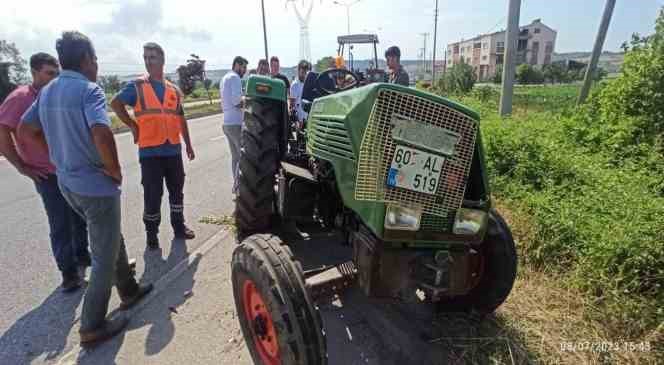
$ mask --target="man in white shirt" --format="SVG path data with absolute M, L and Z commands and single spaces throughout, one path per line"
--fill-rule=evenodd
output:
M 302 105 L 302 95 L 304 83 L 307 74 L 310 70 L 311 66 L 305 59 L 299 62 L 297 69 L 298 73 L 296 79 L 291 86 L 290 91 L 291 106 L 295 111 L 297 118 L 298 122 L 302 122 L 307 118 L 307 113 L 303 110 Z
M 223 78 L 220 84 L 220 93 L 222 96 L 222 106 L 224 123 L 222 129 L 228 141 L 231 154 L 232 164 L 232 172 L 234 180 L 233 187 L 233 194 L 237 194 L 238 186 L 238 168 L 241 144 L 241 132 L 243 121 L 243 108 L 244 104 L 243 100 L 242 79 L 246 71 L 248 61 L 241 56 L 237 56 L 233 61 L 232 68 Z

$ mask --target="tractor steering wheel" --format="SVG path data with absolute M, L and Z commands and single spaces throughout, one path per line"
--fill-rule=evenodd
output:
M 352 72 L 346 69 L 330 69 L 321 73 L 316 80 L 317 89 L 324 95 L 328 95 L 349 90 L 360 86 L 360 82 L 359 77 Z

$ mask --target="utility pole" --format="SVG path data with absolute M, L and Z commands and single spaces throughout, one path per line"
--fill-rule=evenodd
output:
M 436 70 L 436 56 L 437 36 L 437 32 L 438 10 L 438 0 L 436 0 L 436 4 L 434 16 L 435 19 L 434 24 L 434 32 L 433 47 L 432 68 L 432 84 L 436 83 L 435 82 Z
M 346 8 L 347 16 L 347 34 L 349 35 L 351 34 L 350 29 L 350 7 L 354 5 L 361 1 L 362 0 L 357 0 L 350 2 L 346 3 L 346 2 L 343 3 L 339 1 L 333 1 L 333 4 L 343 6 Z
M 596 38 L 589 65 L 587 66 L 583 85 L 578 98 L 577 105 L 584 103 L 589 93 L 593 78 L 606 36 L 616 1 L 614 0 L 607 0 L 605 6 L 604 11 Z
M 268 46 L 267 39 L 265 14 L 264 5 L 264 0 L 261 0 L 261 7 L 262 15 L 263 27 L 264 39 L 265 59 L 269 61 L 268 54 Z
M 521 0 L 509 0 L 508 11 L 508 21 L 506 34 L 505 51 L 502 80 L 502 87 L 499 111 L 501 117 L 512 113 L 512 109 L 513 88 L 516 65 L 516 60 L 517 44 L 519 29 L 519 23 Z
M 419 34 L 422 36 L 423 36 L 423 43 L 422 56 L 423 60 L 422 61 L 423 69 L 423 73 L 426 73 L 427 69 L 426 54 L 426 47 L 427 39 L 430 33 L 426 32 L 422 33 Z

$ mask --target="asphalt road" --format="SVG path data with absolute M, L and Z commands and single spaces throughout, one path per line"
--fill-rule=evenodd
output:
M 232 213 L 230 159 L 226 141 L 221 132 L 221 117 L 217 115 L 190 121 L 190 129 L 197 156 L 193 162 L 186 162 L 185 213 L 189 226 L 197 232 L 197 239 L 190 241 L 172 241 L 166 198 L 162 207 L 161 250 L 146 252 L 142 219 L 142 190 L 136 149 L 129 134 L 116 135 L 125 180 L 123 186 L 123 230 L 129 255 L 137 259 L 137 271 L 141 281 L 156 282 L 185 259 L 191 262 L 186 271 L 152 300 L 133 318 L 127 331 L 93 352 L 79 352 L 77 334 L 82 290 L 66 296 L 59 291 L 60 277 L 50 251 L 46 215 L 32 182 L 17 173 L 6 161 L 0 159 L 0 241 L 2 245 L 0 261 L 0 364 L 179 364 L 251 364 L 250 358 L 244 343 L 234 309 L 229 267 L 234 241 L 228 235 L 206 255 L 198 255 L 220 230 L 221 226 L 197 223 L 200 217 L 210 215 L 228 215 Z M 478 321 L 475 317 L 443 316 L 432 312 L 432 306 L 414 302 L 367 299 L 356 286 L 330 300 L 319 300 L 327 339 L 329 365 L 385 364 L 490 363 L 500 353 L 499 359 L 511 359 L 507 363 L 527 363 L 527 355 L 513 357 L 511 347 L 501 342 L 510 330 L 499 320 Z M 306 269 L 350 259 L 350 247 L 339 245 L 340 237 L 323 232 L 299 239 L 284 237 Z M 109 309 L 118 307 L 119 298 L 113 293 Z M 515 348 L 523 348 L 515 339 Z
M 0 292 L 2 296 L 0 303 L 0 364 L 18 364 L 57 357 L 66 347 L 68 333 L 79 328 L 75 321 L 80 314 L 81 293 L 66 296 L 59 292 L 60 276 L 51 253 L 48 235 L 48 227 L 44 208 L 32 182 L 16 172 L 6 160 L 0 158 L 0 245 Z M 124 177 L 122 192 L 122 226 L 129 256 L 137 259 L 137 273 L 143 281 L 154 281 L 217 231 L 220 227 L 198 223 L 200 216 L 228 214 L 232 211 L 230 164 L 229 151 L 221 130 L 221 114 L 190 121 L 190 130 L 196 154 L 195 161 L 185 161 L 186 180 L 185 191 L 185 217 L 189 226 L 196 231 L 197 239 L 190 241 L 172 241 L 172 232 L 169 221 L 167 199 L 163 198 L 160 238 L 162 251 L 145 253 L 144 229 L 142 221 L 143 201 L 137 150 L 129 134 L 116 135 Z M 110 308 L 117 306 L 119 299 L 113 294 Z

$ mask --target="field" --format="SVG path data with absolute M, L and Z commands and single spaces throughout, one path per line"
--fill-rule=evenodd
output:
M 589 143 L 588 136 L 606 129 L 588 123 L 588 113 L 595 113 L 591 106 L 578 108 L 574 105 L 579 85 L 520 86 L 515 89 L 515 107 L 512 117 L 502 119 L 497 115 L 498 91 L 489 87 L 476 87 L 470 94 L 453 98 L 478 110 L 482 118 L 481 127 L 493 194 L 498 207 L 511 223 L 517 240 L 520 263 L 518 280 L 510 299 L 499 311 L 498 318 L 510 327 L 514 347 L 522 346 L 528 357 L 544 363 L 662 363 L 664 334 L 664 237 L 661 230 L 664 222 L 664 197 L 645 160 L 636 158 L 618 160 L 614 150 Z

